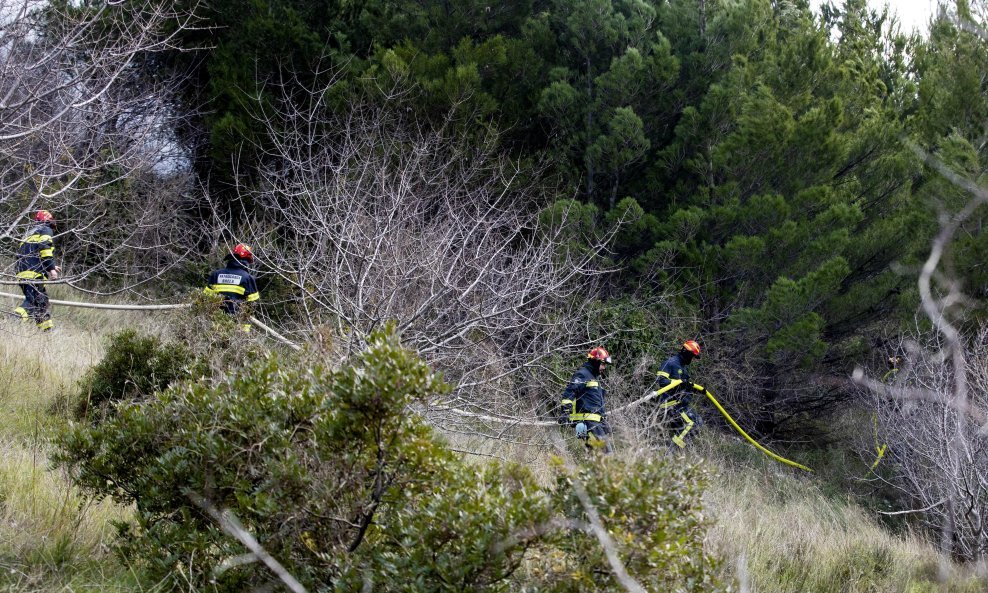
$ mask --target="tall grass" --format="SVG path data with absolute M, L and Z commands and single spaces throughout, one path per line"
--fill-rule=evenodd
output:
M 959 592 L 982 593 L 988 590 L 988 575 L 977 575 L 974 567 L 959 566 L 942 557 L 929 543 L 910 532 L 892 533 L 850 496 L 838 497 L 825 493 L 818 478 L 803 474 L 758 457 L 759 453 L 728 437 L 706 434 L 701 449 L 714 475 L 706 495 L 708 507 L 714 515 L 715 525 L 709 535 L 708 544 L 713 552 L 731 563 L 745 591 L 771 593 L 892 593 Z
M 76 381 L 103 355 L 103 341 L 108 333 L 136 323 L 147 323 L 147 315 L 60 308 L 55 309 L 55 331 L 42 335 L 30 324 L 5 314 L 0 322 L 0 591 L 131 591 L 148 589 L 131 571 L 119 565 L 107 548 L 113 533 L 112 521 L 127 519 L 130 511 L 105 501 L 97 504 L 82 497 L 64 473 L 49 468 L 50 435 L 67 419 L 58 410 L 76 389 Z M 0 306 L 5 312 L 17 305 L 12 299 L 2 299 Z

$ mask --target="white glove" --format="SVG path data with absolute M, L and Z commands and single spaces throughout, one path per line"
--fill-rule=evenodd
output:
M 48 272 L 48 279 L 51 280 L 57 280 L 61 269 L 58 265 L 55 268 Z

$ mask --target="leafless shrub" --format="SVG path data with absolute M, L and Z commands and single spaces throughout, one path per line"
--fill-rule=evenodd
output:
M 171 2 L 152 0 L 129 2 L 40 2 L 33 0 L 0 0 L 0 234 L 14 250 L 29 225 L 28 213 L 41 208 L 53 211 L 60 221 L 63 266 L 71 283 L 96 274 L 121 274 L 137 282 L 178 260 L 166 255 L 185 255 L 175 234 L 183 189 L 184 180 L 169 131 L 181 117 L 172 100 L 172 89 L 177 86 L 173 76 L 158 72 L 150 56 L 171 47 L 172 39 L 192 21 L 188 13 L 176 13 Z
M 465 126 L 455 108 L 439 125 L 419 122 L 408 98 L 395 90 L 385 103 L 355 101 L 338 113 L 324 103 L 332 84 L 309 90 L 305 104 L 286 98 L 277 111 L 259 110 L 258 117 L 269 128 L 271 141 L 260 180 L 241 185 L 240 197 L 267 213 L 234 234 L 254 246 L 260 272 L 272 274 L 292 288 L 286 304 L 299 315 L 297 331 L 320 334 L 327 348 L 340 355 L 360 349 L 371 330 L 394 321 L 404 343 L 416 350 L 458 387 L 450 400 L 436 403 L 436 411 L 446 406 L 532 418 L 540 401 L 552 400 L 561 381 L 544 390 L 530 379 L 552 356 L 586 348 L 589 341 L 586 319 L 588 307 L 597 294 L 597 278 L 605 272 L 598 265 L 610 235 L 575 217 L 576 208 L 560 207 L 548 212 L 538 165 L 518 163 L 503 155 L 493 130 L 478 134 L 475 127 Z M 301 91 L 296 80 L 282 82 L 285 97 L 298 97 Z
M 943 262 L 952 242 L 964 223 L 988 203 L 988 191 L 953 170 L 938 157 L 907 141 L 917 157 L 955 186 L 968 194 L 968 200 L 958 209 L 938 208 L 939 229 L 918 278 L 922 310 L 935 329 L 922 346 L 911 346 L 906 370 L 899 373 L 891 386 L 867 377 L 862 369 L 855 369 L 854 380 L 880 396 L 878 412 L 889 437 L 898 480 L 894 482 L 919 507 L 898 513 L 919 513 L 932 528 L 939 528 L 942 551 L 973 560 L 983 560 L 988 553 L 988 407 L 988 382 L 985 377 L 988 360 L 988 331 L 984 327 L 972 338 L 966 336 L 956 322 L 963 317 L 969 299 Z M 979 28 L 957 16 L 954 24 L 983 36 Z
M 935 338 L 921 348 L 913 343 L 908 363 L 896 376 L 888 391 L 895 399 L 879 397 L 876 402 L 881 433 L 887 439 L 897 478 L 892 482 L 913 505 L 933 531 L 942 528 L 945 547 L 960 557 L 974 560 L 988 553 L 988 435 L 980 427 L 979 411 L 988 409 L 988 327 L 983 327 L 974 339 L 969 342 L 964 356 L 968 398 L 966 407 L 956 406 L 956 378 L 954 370 L 943 358 L 944 340 Z
M 963 332 L 957 320 L 964 320 L 969 300 L 945 260 L 952 243 L 965 223 L 988 204 L 988 190 L 957 172 L 937 156 L 906 140 L 906 144 L 922 162 L 967 195 L 967 201 L 953 209 L 937 203 L 939 229 L 919 274 L 918 283 L 922 309 L 936 332 L 923 338 L 924 344 L 909 346 L 906 370 L 899 373 L 891 386 L 867 377 L 863 369 L 855 369 L 854 380 L 879 396 L 878 413 L 887 432 L 897 472 L 895 484 L 918 506 L 898 513 L 918 513 L 932 529 L 939 528 L 942 551 L 982 562 L 988 555 L 988 386 L 986 379 L 988 360 L 988 330 L 984 326 L 972 337 Z M 984 28 L 961 13 L 948 15 L 957 27 L 988 40 Z M 983 23 L 984 2 L 977 2 L 975 13 Z M 940 572 L 945 576 L 948 568 L 943 565 Z

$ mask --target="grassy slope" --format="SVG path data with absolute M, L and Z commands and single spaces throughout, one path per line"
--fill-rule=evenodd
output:
M 768 459 L 738 439 L 709 433 L 699 448 L 712 469 L 711 484 L 706 493 L 707 504 L 716 522 L 707 541 L 715 554 L 733 564 L 735 573 L 748 591 L 772 593 L 801 592 L 825 593 L 988 592 L 988 574 L 953 564 L 916 535 L 907 532 L 895 534 L 881 524 L 876 513 L 865 509 L 846 494 L 836 494 L 820 477 L 803 474 Z
M 48 435 L 62 421 L 56 413 L 76 381 L 102 354 L 102 335 L 131 325 L 156 326 L 151 315 L 61 309 L 56 312 L 57 333 L 43 336 L 14 320 L 0 320 L 0 591 L 117 591 L 152 590 L 110 555 L 111 520 L 126 518 L 129 511 L 105 502 L 95 504 L 80 497 L 63 473 L 48 470 Z M 942 560 L 931 547 L 912 535 L 892 535 L 870 514 L 847 498 L 823 492 L 819 478 L 804 476 L 771 462 L 743 443 L 708 432 L 693 454 L 704 455 L 714 475 L 706 497 L 715 524 L 709 536 L 709 548 L 725 560 L 725 570 L 738 577 L 742 591 L 773 593 L 794 592 L 906 592 L 946 591 L 971 592 L 988 590 L 988 582 Z M 484 448 L 483 443 L 462 443 L 468 451 Z M 508 456 L 529 458 L 531 451 L 515 451 Z
M 49 434 L 63 419 L 53 412 L 73 389 L 76 379 L 103 354 L 102 336 L 127 324 L 141 323 L 147 317 L 137 314 L 106 313 L 88 310 L 56 308 L 56 330 L 51 334 L 39 334 L 33 327 L 5 315 L 0 321 L 0 591 L 123 591 L 146 590 L 127 569 L 114 560 L 107 546 L 113 532 L 111 521 L 127 517 L 128 511 L 106 502 L 96 503 L 82 499 L 63 473 L 48 469 Z M 11 299 L 2 299 L 0 306 L 5 312 L 16 306 Z

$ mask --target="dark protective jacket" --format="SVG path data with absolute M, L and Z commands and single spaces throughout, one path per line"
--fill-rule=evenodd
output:
M 605 399 L 606 391 L 601 384 L 599 378 L 594 372 L 592 364 L 589 360 L 577 370 L 563 392 L 561 405 L 564 413 L 569 412 L 568 421 L 573 422 L 590 421 L 603 423 L 605 415 Z
M 666 387 L 674 380 L 679 379 L 684 383 L 660 395 L 660 407 L 671 411 L 671 422 L 676 432 L 670 441 L 681 449 L 685 447 L 689 438 L 696 434 L 696 429 L 703 425 L 701 417 L 692 408 L 693 397 L 699 390 L 692 385 L 687 367 L 684 363 L 682 353 L 677 353 L 664 362 L 659 372 L 655 386 L 656 390 Z
M 26 280 L 35 279 L 44 279 L 56 266 L 54 255 L 53 230 L 51 226 L 45 223 L 38 223 L 21 242 L 17 252 L 17 260 L 16 264 L 17 278 Z
M 664 362 L 657 375 L 656 390 L 660 389 L 669 385 L 672 380 L 682 380 L 685 385 L 672 389 L 661 396 L 660 401 L 665 402 L 674 399 L 684 400 L 693 394 L 689 388 L 690 376 L 686 366 L 683 362 L 681 354 L 677 353 L 669 358 Z
M 234 314 L 238 313 L 243 303 L 257 301 L 260 297 L 254 277 L 247 271 L 242 263 L 235 258 L 231 257 L 226 260 L 226 267 L 212 272 L 209 276 L 207 286 L 203 291 L 208 294 L 220 294 L 224 297 L 223 308 L 227 313 Z

